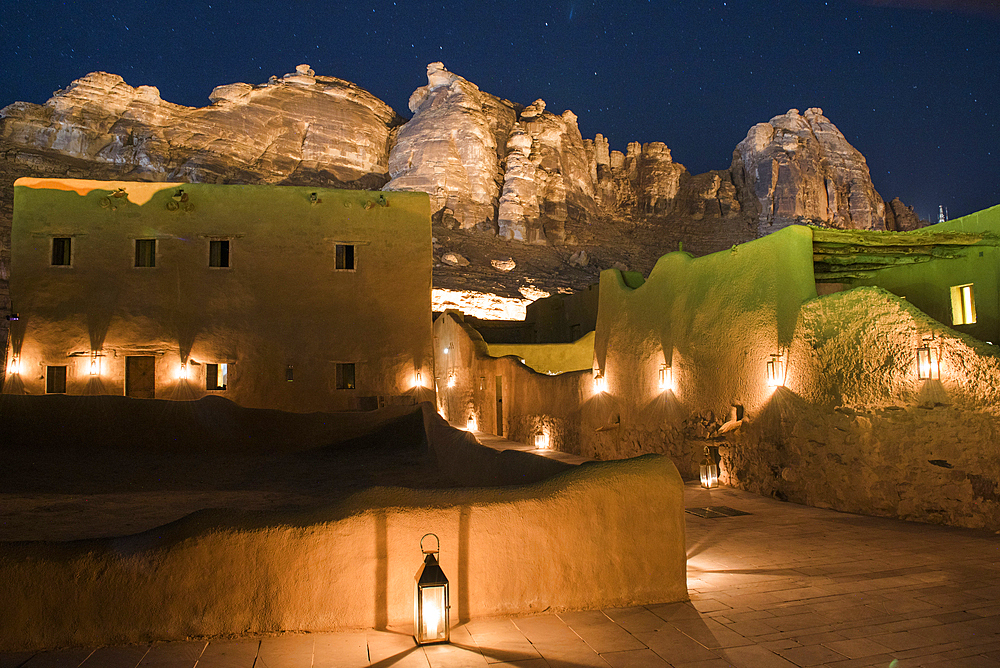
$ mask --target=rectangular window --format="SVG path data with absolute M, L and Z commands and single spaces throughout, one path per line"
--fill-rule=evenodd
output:
M 66 393 L 67 366 L 46 366 L 46 393 Z
M 355 265 L 354 256 L 355 248 L 354 244 L 336 244 L 336 269 L 341 270 L 355 270 Z
M 156 249 L 156 239 L 135 239 L 135 267 L 155 267 Z
M 52 240 L 52 249 L 51 266 L 71 266 L 71 257 L 72 239 L 69 237 L 54 237 Z
M 355 380 L 355 363 L 336 363 L 336 389 L 355 389 L 356 385 Z
M 227 389 L 228 377 L 228 364 L 206 364 L 206 390 L 223 390 Z
M 976 312 L 973 288 L 973 284 L 951 286 L 952 317 L 953 321 L 953 325 L 959 325 L 972 324 L 976 323 Z
M 230 264 L 229 260 L 230 244 L 229 240 L 224 239 L 220 240 L 210 240 L 209 257 L 209 267 L 229 268 Z

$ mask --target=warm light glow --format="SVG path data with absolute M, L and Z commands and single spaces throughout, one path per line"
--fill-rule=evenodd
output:
M 706 489 L 711 489 L 718 486 L 719 471 L 718 466 L 715 461 L 714 456 L 709 447 L 705 447 L 704 457 L 700 465 L 700 474 L 701 486 Z
M 178 379 L 183 380 L 189 380 L 189 365 L 185 363 L 181 363 L 178 375 Z
M 918 375 L 918 379 L 923 380 L 939 379 L 940 373 L 938 354 L 938 349 L 926 346 L 916 349 L 916 354 Z
M 414 387 L 420 387 L 423 385 L 422 378 L 422 372 L 416 369 L 414 377 L 414 384 L 413 382 Z
M 545 450 L 550 448 L 550 441 L 548 432 L 543 431 L 535 435 L 535 448 L 538 449 Z
M 478 430 L 477 420 L 475 414 L 470 415 L 467 421 L 467 431 L 474 432 Z
M 13 355 L 7 371 L 11 374 L 19 375 L 21 372 L 21 368 L 20 357 L 16 355 Z
M 444 627 L 445 587 L 440 586 L 426 587 L 421 590 L 422 613 L 421 617 L 422 625 L 421 634 L 425 641 L 433 641 L 445 638 Z
M 605 377 L 602 373 L 597 373 L 594 377 L 594 391 L 597 393 L 603 393 L 607 392 L 607 381 Z
M 529 298 L 523 299 L 503 297 L 493 294 L 471 291 L 450 290 L 435 288 L 432 292 L 432 311 L 437 313 L 450 309 L 460 310 L 464 315 L 486 320 L 524 320 L 526 316 L 526 306 L 533 300 Z
M 786 364 L 782 354 L 774 354 L 767 363 L 766 368 L 766 378 L 768 387 L 777 387 L 784 386 L 786 377 Z
M 100 375 L 100 367 L 99 358 L 97 354 L 92 354 L 90 362 L 89 373 L 91 376 L 95 376 Z
M 456 377 L 454 373 L 452 373 L 448 375 L 447 386 L 448 388 L 452 388 L 455 386 L 456 382 Z
M 450 350 L 450 348 L 449 347 L 445 347 L 443 350 L 444 355 L 445 354 L 449 354 Z
M 665 365 L 661 365 L 658 376 L 658 388 L 662 391 L 669 390 L 673 390 L 673 378 L 672 367 Z

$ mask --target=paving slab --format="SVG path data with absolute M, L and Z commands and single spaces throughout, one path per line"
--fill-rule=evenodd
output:
M 136 668 L 152 645 L 146 644 L 142 645 L 103 647 L 96 650 L 81 664 L 84 668 Z
M 259 652 L 260 641 L 252 638 L 236 640 L 212 640 L 197 661 L 198 668 L 253 668 Z

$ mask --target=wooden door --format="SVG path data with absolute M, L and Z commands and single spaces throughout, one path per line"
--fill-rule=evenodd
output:
M 496 435 L 503 436 L 503 377 L 499 375 L 495 377 L 496 399 Z
M 126 362 L 125 395 L 131 397 L 152 399 L 155 395 L 155 356 L 127 356 Z

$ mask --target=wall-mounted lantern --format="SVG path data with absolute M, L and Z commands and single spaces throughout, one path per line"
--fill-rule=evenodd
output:
M 422 373 L 420 369 L 415 370 L 414 383 L 414 387 L 419 387 L 423 385 L 422 378 Z
M 440 551 L 440 541 L 434 533 L 427 533 L 420 540 L 421 553 L 426 557 L 415 575 L 414 618 L 414 637 L 418 645 L 449 642 L 449 586 L 448 581 L 436 558 Z M 432 535 L 438 545 L 434 550 L 423 548 L 423 541 Z
M 100 376 L 100 367 L 99 354 L 96 352 L 92 352 L 91 355 L 89 369 L 89 375 L 94 376 Z
M 467 421 L 467 431 L 474 432 L 478 430 L 478 426 L 477 421 L 475 414 L 470 414 L 470 415 Z
M 189 380 L 189 365 L 186 363 L 182 363 L 179 370 L 178 378 L 185 381 Z
M 939 352 L 937 347 L 930 345 L 935 339 L 931 337 L 923 340 L 923 346 L 916 348 L 917 374 L 919 380 L 936 380 L 940 378 Z
M 658 387 L 660 391 L 673 390 L 673 376 L 672 367 L 665 364 L 662 364 L 659 369 L 658 376 Z
M 712 489 L 718 486 L 719 469 L 712 452 L 710 446 L 705 446 L 704 451 L 705 455 L 700 465 L 700 476 L 702 488 L 708 489 Z
M 535 435 L 534 440 L 535 449 L 546 450 L 550 448 L 550 440 L 549 433 L 544 429 Z
M 21 369 L 20 356 L 16 354 L 12 354 L 11 361 L 8 370 L 9 374 L 18 375 L 21 373 Z
M 605 377 L 603 373 L 597 372 L 594 376 L 594 389 L 595 393 L 603 393 L 607 392 L 607 382 Z
M 447 381 L 447 387 L 452 388 L 456 385 L 456 375 L 454 372 L 450 372 Z
M 766 364 L 766 379 L 768 387 L 777 387 L 784 386 L 786 377 L 786 362 L 784 354 L 779 352 L 771 355 L 770 359 Z

